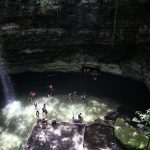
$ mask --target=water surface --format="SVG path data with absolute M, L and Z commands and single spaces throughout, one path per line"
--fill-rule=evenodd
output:
M 130 107 L 141 109 L 145 108 L 149 106 L 150 95 L 147 88 L 142 82 L 138 82 L 134 80 L 129 79 L 104 73 L 101 73 L 100 79 L 94 82 L 91 77 L 87 75 L 80 73 L 74 73 L 70 72 L 71 73 L 25 73 L 12 76 L 12 80 L 14 85 L 17 99 L 13 103 L 6 105 L 5 101 L 3 100 L 2 91 L 0 91 L 1 96 L 0 125 L 0 144 L 2 150 L 16 150 L 20 143 L 25 143 L 34 123 L 36 120 L 35 110 L 34 105 L 30 103 L 28 99 L 30 91 L 36 91 L 37 93 L 35 100 L 38 104 L 38 109 L 40 112 L 40 117 L 43 117 L 41 110 L 44 103 L 47 105 L 48 114 L 47 118 L 57 118 L 58 121 L 72 121 L 72 116 L 77 117 L 78 113 L 83 112 L 84 121 L 87 122 L 93 121 L 97 118 L 114 109 L 119 106 Z M 73 102 L 68 99 L 68 92 L 78 91 L 79 95 Z M 47 97 L 45 94 L 49 93 L 48 85 L 49 83 L 53 84 L 54 88 L 54 97 Z M 83 105 L 81 102 L 80 96 L 84 91 L 87 95 L 86 101 Z

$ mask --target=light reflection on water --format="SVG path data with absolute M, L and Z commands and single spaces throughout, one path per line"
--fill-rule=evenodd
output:
M 23 102 L 19 101 L 14 101 L 6 106 L 1 110 L 0 117 L 0 150 L 16 150 L 18 147 L 20 143 L 25 143 L 34 123 L 36 120 L 35 109 L 33 105 L 31 103 L 27 104 Z M 98 98 L 89 96 L 84 104 L 81 103 L 79 98 L 78 98 L 72 103 L 68 100 L 68 96 L 66 95 L 60 95 L 56 97 L 48 97 L 50 98 L 45 97 L 37 98 L 36 101 L 38 104 L 38 109 L 40 112 L 40 116 L 42 119 L 42 111 L 43 104 L 46 104 L 46 107 L 48 111 L 48 116 L 46 117 L 50 119 L 55 118 L 60 121 L 72 121 L 73 114 L 76 118 L 77 117 L 78 113 L 82 112 L 84 118 L 84 122 L 88 122 L 93 121 L 100 116 L 110 111 L 116 107 L 115 103 L 113 105 L 107 102 L 104 99 L 102 100 Z M 103 102 L 105 101 L 106 103 Z

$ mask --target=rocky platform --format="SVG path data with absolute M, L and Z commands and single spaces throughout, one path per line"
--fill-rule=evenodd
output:
M 58 122 L 55 124 L 54 122 L 53 126 L 51 121 L 44 120 L 46 121 L 44 121 L 38 120 L 35 124 L 28 140 L 25 146 L 24 150 L 74 150 L 78 149 L 78 150 L 83 148 L 84 130 L 84 125 L 82 124 L 75 124 L 62 122 Z
M 114 137 L 113 131 L 113 127 L 112 127 L 111 123 L 110 123 L 106 121 L 99 120 L 97 123 L 97 121 L 93 123 L 86 126 L 85 131 L 84 142 L 84 146 L 85 150 L 116 150 L 124 150 L 124 148 L 122 148 L 122 147 Z
M 107 121 L 98 120 L 89 124 L 85 125 L 85 124 L 74 123 L 58 122 L 54 125 L 51 124 L 53 123 L 49 120 L 43 123 L 42 120 L 38 120 L 35 124 L 30 135 L 28 140 L 24 148 L 24 150 L 124 150 L 121 146 L 116 140 L 113 135 L 113 128 L 111 122 Z

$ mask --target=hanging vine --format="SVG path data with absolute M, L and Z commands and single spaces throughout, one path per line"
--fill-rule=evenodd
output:
M 60 30 L 61 27 L 61 5 L 60 0 L 58 0 L 57 3 L 58 7 L 57 12 L 58 22 L 58 26 Z
M 115 11 L 114 15 L 113 26 L 112 39 L 112 45 L 114 45 L 115 36 L 116 32 L 116 25 L 117 21 L 118 9 L 118 0 L 115 0 Z
M 76 1 L 75 7 L 75 11 L 76 21 L 76 28 L 78 25 L 78 2 Z
M 45 13 L 48 5 L 49 5 L 49 0 L 39 0 L 40 5 L 42 13 Z
M 33 15 L 32 6 L 32 0 L 30 0 L 30 11 L 32 19 L 34 19 Z
M 8 7 L 8 0 L 5 0 L 5 5 L 7 9 Z
M 21 2 L 20 1 L 22 0 L 18 0 L 20 11 L 20 16 L 22 16 L 22 9 Z

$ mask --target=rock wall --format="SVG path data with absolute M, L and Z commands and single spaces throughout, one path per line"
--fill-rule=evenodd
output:
M 113 73 L 142 80 L 150 87 L 150 64 L 149 60 L 150 56 L 150 8 L 150 0 L 71 0 L 0 0 L 0 33 L 1 41 L 5 55 L 5 59 L 7 59 L 9 70 L 13 73 L 27 71 L 78 71 L 82 63 L 97 64 L 101 66 L 102 71 L 110 72 Z

